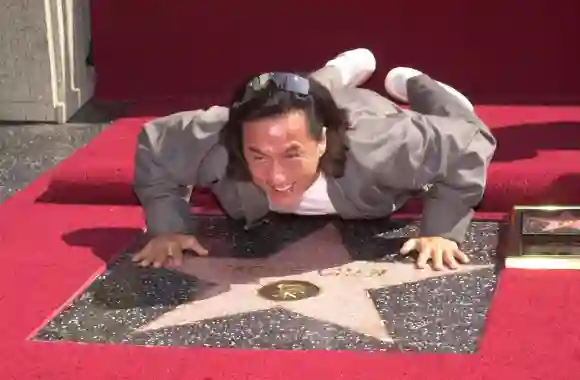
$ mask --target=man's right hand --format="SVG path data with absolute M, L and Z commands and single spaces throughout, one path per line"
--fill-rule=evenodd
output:
M 155 237 L 148 242 L 146 246 L 137 253 L 132 259 L 132 261 L 143 267 L 147 267 L 151 265 L 157 269 L 171 262 L 172 265 L 181 266 L 183 259 L 183 250 L 191 250 L 202 256 L 208 255 L 208 251 L 200 244 L 196 238 L 190 235 L 178 234 L 170 234 Z

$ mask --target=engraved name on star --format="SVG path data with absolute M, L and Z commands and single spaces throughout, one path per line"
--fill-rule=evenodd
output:
M 275 308 L 283 308 L 299 314 L 339 326 L 387 342 L 393 342 L 374 304 L 367 291 L 450 274 L 472 272 L 492 265 L 465 265 L 456 270 L 435 271 L 431 269 L 417 270 L 414 264 L 365 261 L 353 261 L 343 245 L 338 231 L 331 224 L 292 244 L 267 258 L 253 259 L 198 257 L 186 257 L 179 270 L 216 285 L 201 291 L 196 300 L 182 305 L 139 329 L 141 332 L 200 322 L 204 320 Z M 274 301 L 261 297 L 258 292 L 264 286 L 282 280 L 294 280 L 310 282 L 320 288 L 320 292 L 314 297 L 290 301 Z

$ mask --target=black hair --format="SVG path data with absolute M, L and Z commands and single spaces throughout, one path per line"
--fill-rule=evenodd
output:
M 238 181 L 251 181 L 251 176 L 243 154 L 242 127 L 245 122 L 287 114 L 296 111 L 304 111 L 309 124 L 309 132 L 313 139 L 320 140 L 323 136 L 323 130 L 325 126 L 327 143 L 326 150 L 320 161 L 320 169 L 325 175 L 336 178 L 343 176 L 347 150 L 345 139 L 346 132 L 349 126 L 348 114 L 346 110 L 339 107 L 328 89 L 317 81 L 311 78 L 305 77 L 309 83 L 309 90 L 307 96 L 278 88 L 274 83 L 270 83 L 263 89 L 258 92 L 248 101 L 240 105 L 236 105 L 247 90 L 247 81 L 235 89 L 230 106 L 229 119 L 220 132 L 220 140 L 228 152 L 228 163 L 226 173 L 228 177 Z

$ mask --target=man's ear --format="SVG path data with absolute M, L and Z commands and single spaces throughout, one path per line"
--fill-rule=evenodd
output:
M 327 143 L 327 137 L 326 133 L 327 129 L 326 127 L 323 127 L 320 141 L 318 143 L 318 147 L 319 157 L 322 157 L 326 151 Z

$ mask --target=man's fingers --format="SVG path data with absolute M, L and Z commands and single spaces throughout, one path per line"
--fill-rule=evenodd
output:
M 147 255 L 150 250 L 148 246 L 146 246 L 138 252 L 132 257 L 132 261 L 134 262 L 138 262 L 142 260 L 147 257 Z
M 132 257 L 132 261 L 142 267 L 147 267 L 152 266 L 156 268 L 160 268 L 165 262 L 166 255 L 164 251 L 162 255 L 160 253 L 155 251 L 155 246 L 147 245 L 140 251 Z
M 416 264 L 419 269 L 424 269 L 427 265 L 428 260 L 431 258 L 431 250 L 427 248 L 421 251 L 420 252 Z
M 454 253 L 453 253 L 449 251 L 445 251 L 443 259 L 444 261 L 447 266 L 452 269 L 457 269 L 459 266 L 456 260 L 455 259 Z
M 417 239 L 410 239 L 404 243 L 400 250 L 400 253 L 404 255 L 406 255 L 413 251 L 417 249 L 418 241 Z
M 456 250 L 455 255 L 455 256 L 461 263 L 466 264 L 470 262 L 470 260 L 468 256 L 463 252 L 460 250 Z
M 191 249 L 201 255 L 207 255 L 208 251 L 203 247 L 199 243 L 195 237 L 186 235 L 169 235 L 155 238 L 148 243 L 144 248 L 132 257 L 132 261 L 144 267 L 151 265 L 156 268 L 160 268 L 170 263 L 176 266 L 182 265 L 183 259 L 183 249 Z
M 184 236 L 183 240 L 181 242 L 182 249 L 188 249 L 193 251 L 200 255 L 205 256 L 208 254 L 208 250 L 203 247 L 194 236 Z
M 438 248 L 432 251 L 431 257 L 432 261 L 433 269 L 438 270 L 442 270 L 444 269 L 443 262 L 443 256 L 444 254 L 442 249 Z
M 144 258 L 137 263 L 137 264 L 142 267 L 147 267 L 151 264 L 151 260 L 147 258 Z
M 405 242 L 400 250 L 400 254 L 407 254 L 413 251 L 418 251 L 419 255 L 416 264 L 419 269 L 425 268 L 430 260 L 432 269 L 437 271 L 444 270 L 446 266 L 452 269 L 457 269 L 459 266 L 459 262 L 464 263 L 468 263 L 469 259 L 458 247 L 455 243 L 437 238 L 413 238 Z
M 173 259 L 172 260 L 172 261 L 175 266 L 179 266 L 182 264 L 183 260 L 183 256 L 182 247 L 176 244 L 173 244 L 168 247 L 168 256 Z
M 159 250 L 153 251 L 151 252 L 152 254 L 150 259 L 151 263 L 154 268 L 161 268 L 165 263 L 168 256 L 168 251 L 164 252 Z

